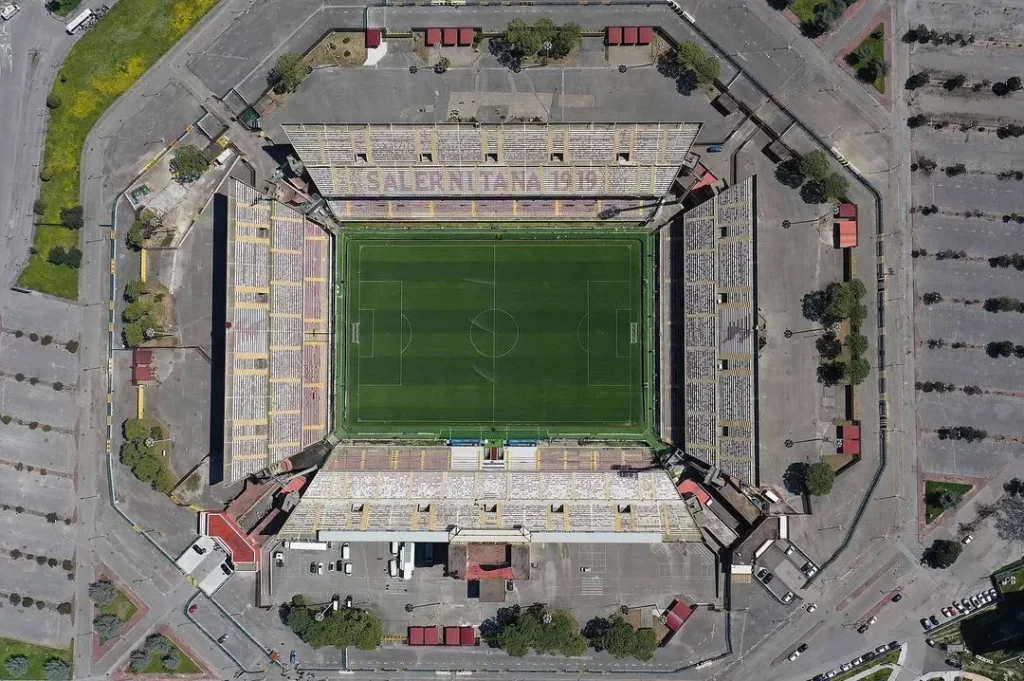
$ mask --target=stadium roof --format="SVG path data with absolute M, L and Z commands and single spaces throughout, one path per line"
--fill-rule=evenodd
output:
M 666 473 L 658 468 L 639 471 L 481 471 L 459 470 L 433 471 L 385 471 L 343 470 L 329 461 L 313 480 L 280 534 L 325 540 L 416 540 L 447 541 L 456 535 L 486 541 L 488 535 L 532 537 L 532 541 L 596 541 L 653 543 L 663 541 L 701 541 L 701 536 L 685 504 Z
M 236 481 L 288 457 L 323 438 L 327 432 L 329 369 L 330 244 L 324 230 L 284 205 L 263 199 L 253 188 L 234 180 L 230 197 L 227 256 L 225 455 L 224 474 L 227 481 Z
M 422 198 L 517 197 L 661 197 L 670 188 L 700 128 L 700 123 L 610 124 L 470 124 L 396 125 L 308 124 L 282 124 L 283 129 L 324 198 L 353 197 Z
M 755 481 L 754 432 L 754 393 L 756 308 L 753 269 L 754 263 L 754 179 L 750 178 L 725 190 L 712 199 L 684 214 L 682 290 L 684 315 L 684 451 L 690 456 L 720 468 L 724 473 L 748 482 Z

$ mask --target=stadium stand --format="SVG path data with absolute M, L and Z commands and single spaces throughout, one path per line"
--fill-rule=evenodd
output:
M 226 394 L 225 479 L 235 482 L 297 452 L 326 436 L 328 415 L 326 387 L 329 383 L 329 313 L 330 247 L 323 230 L 283 204 L 265 200 L 251 187 L 235 180 L 230 197 L 228 243 Z

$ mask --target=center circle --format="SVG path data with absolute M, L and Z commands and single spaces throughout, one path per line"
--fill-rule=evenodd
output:
M 471 321 L 470 332 L 470 340 L 477 353 L 488 358 L 499 358 L 510 354 L 518 342 L 520 333 L 518 323 L 510 313 L 500 308 L 491 308 L 480 313 Z

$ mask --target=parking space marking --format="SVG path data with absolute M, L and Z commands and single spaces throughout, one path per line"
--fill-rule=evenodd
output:
M 582 578 L 580 591 L 581 595 L 590 596 L 604 596 L 604 581 L 602 576 L 588 576 Z

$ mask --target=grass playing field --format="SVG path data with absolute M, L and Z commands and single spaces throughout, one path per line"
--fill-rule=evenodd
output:
M 349 434 L 465 434 L 513 436 L 608 433 L 637 436 L 646 430 L 643 394 L 642 242 L 639 238 L 543 240 L 508 237 L 501 239 L 353 239 L 347 244 L 346 289 L 340 308 L 339 338 L 344 342 L 342 428 Z

